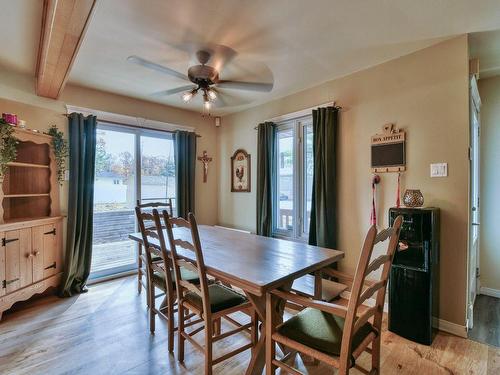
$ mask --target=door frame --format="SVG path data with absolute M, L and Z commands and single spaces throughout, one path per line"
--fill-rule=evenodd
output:
M 479 220 L 480 210 L 480 113 L 481 101 L 477 84 L 477 79 L 475 75 L 471 75 L 469 83 L 469 124 L 469 129 L 470 133 L 469 140 L 469 198 L 468 213 L 469 217 L 468 224 L 468 244 L 467 267 L 466 325 L 468 330 L 473 328 L 474 321 L 473 312 L 474 303 L 477 295 L 480 289 L 480 252 L 479 250 L 480 226 Z M 476 116 L 476 121 L 473 120 Z M 477 197 L 477 202 L 474 201 Z
M 141 136 L 146 136 L 167 139 L 172 139 L 172 133 L 160 130 L 148 129 L 102 121 L 98 120 L 97 129 L 119 132 L 134 135 L 134 156 L 135 162 L 134 175 L 134 195 L 133 199 L 135 203 L 141 195 Z M 133 264 L 126 265 L 115 267 L 109 269 L 91 272 L 89 276 L 89 281 L 96 282 L 114 278 L 120 275 L 124 275 L 136 271 L 138 266 L 137 256 Z M 135 224 L 136 230 L 139 230 L 137 221 L 135 218 Z M 135 243 L 136 251 L 138 251 L 138 244 Z

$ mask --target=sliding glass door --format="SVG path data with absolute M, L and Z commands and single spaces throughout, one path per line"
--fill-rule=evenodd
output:
M 166 198 L 171 198 L 175 209 L 175 173 L 174 150 L 172 138 L 168 138 L 151 135 L 142 135 L 140 139 L 141 165 L 140 174 L 140 194 L 142 203 L 157 202 L 165 202 Z
M 105 277 L 137 268 L 137 245 L 128 239 L 128 234 L 137 231 L 137 227 L 134 209 L 137 201 L 146 202 L 160 201 L 164 202 L 171 197 L 175 208 L 175 166 L 172 136 L 168 133 L 130 128 L 121 126 L 99 123 L 97 129 L 97 139 L 95 169 L 93 237 L 93 247 L 91 271 L 91 279 Z

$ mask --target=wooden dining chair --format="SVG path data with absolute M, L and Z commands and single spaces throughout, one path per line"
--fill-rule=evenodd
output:
M 138 256 L 137 260 L 138 270 L 138 292 L 140 295 L 142 288 L 148 291 L 146 272 L 146 267 L 145 269 L 146 261 L 145 256 L 143 252 L 142 244 L 138 244 Z M 136 205 L 141 211 L 145 211 L 147 212 L 154 208 L 160 209 L 168 209 L 170 215 L 173 215 L 173 207 L 171 198 L 167 198 L 166 202 L 157 202 L 143 203 L 139 200 L 137 200 Z M 147 229 L 155 228 L 155 225 L 150 222 L 144 225 Z M 159 261 L 158 256 L 153 261 Z M 149 300 L 148 305 L 149 307 Z
M 375 226 L 371 227 L 366 236 L 357 266 L 347 307 L 330 302 L 306 297 L 295 293 L 276 290 L 269 293 L 266 299 L 266 339 L 266 375 L 274 374 L 277 367 L 292 374 L 302 374 L 286 362 L 288 355 L 280 360 L 275 358 L 275 343 L 292 349 L 289 353 L 299 352 L 339 369 L 339 375 L 346 375 L 353 366 L 364 374 L 380 374 L 380 359 L 381 331 L 384 303 L 390 268 L 397 247 L 402 220 L 400 215 L 395 221 L 393 227 L 382 231 L 378 234 Z M 277 325 L 273 308 L 279 299 L 292 302 L 305 308 L 286 322 Z M 386 253 L 370 262 L 374 244 L 389 239 Z M 356 359 L 365 351 L 370 353 L 372 358 L 371 370 L 367 370 L 356 364 Z M 383 266 L 380 278 L 376 281 L 372 281 L 369 286 L 365 283 L 366 277 Z M 375 305 L 371 307 L 362 304 L 375 295 Z
M 150 332 L 154 335 L 155 329 L 155 317 L 157 315 L 167 320 L 168 328 L 168 348 L 169 352 L 173 352 L 174 338 L 174 320 L 176 293 L 170 257 L 169 257 L 163 234 L 163 228 L 158 212 L 155 208 L 152 213 L 146 212 L 142 212 L 140 208 L 136 206 L 136 213 L 143 242 L 145 271 L 147 280 L 148 306 Z M 156 299 L 163 296 L 164 298 L 160 306 L 156 308 Z M 146 222 L 153 222 L 154 226 L 146 227 Z M 197 275 L 193 274 L 190 279 L 198 280 Z M 155 242 L 159 245 L 155 247 L 151 242 Z M 160 290 L 161 294 L 156 294 L 156 289 Z
M 217 364 L 237 354 L 254 347 L 257 341 L 257 327 L 258 323 L 257 316 L 247 298 L 233 289 L 219 283 L 209 284 L 203 256 L 197 223 L 194 215 L 190 212 L 187 219 L 169 217 L 167 212 L 163 211 L 164 220 L 170 244 L 172 263 L 178 289 L 178 358 L 179 362 L 184 362 L 184 350 L 185 340 L 189 341 L 195 348 L 204 353 L 205 357 L 205 374 L 212 374 L 212 367 Z M 242 331 L 249 331 L 251 335 L 251 341 L 246 344 L 216 358 L 213 358 L 213 343 Z M 251 320 L 249 324 L 236 325 L 236 328 L 223 333 L 215 327 L 217 322 L 222 318 L 234 325 L 234 320 L 227 315 L 237 312 L 243 312 L 250 316 Z M 200 281 L 198 285 L 184 279 L 181 271 L 183 267 L 197 273 Z M 173 227 L 187 231 L 191 240 L 175 238 Z M 194 339 L 194 336 L 203 330 L 205 331 L 204 346 Z M 190 257 L 180 256 L 178 248 L 190 254 Z M 188 333 L 185 328 L 203 323 Z M 190 320 L 194 314 L 198 316 L 197 320 Z

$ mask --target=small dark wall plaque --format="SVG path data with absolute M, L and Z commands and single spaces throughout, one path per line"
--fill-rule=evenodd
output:
M 406 171 L 406 160 L 405 149 L 406 135 L 404 131 L 398 129 L 392 124 L 386 124 L 383 128 L 383 133 L 375 135 L 371 137 L 371 167 L 373 173 L 395 172 Z
M 251 186 L 251 160 L 250 155 L 243 149 L 236 150 L 231 158 L 231 192 L 250 192 Z

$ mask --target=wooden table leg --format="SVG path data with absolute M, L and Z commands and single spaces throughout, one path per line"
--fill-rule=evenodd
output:
M 266 321 L 266 295 L 259 296 L 246 293 L 247 297 L 252 304 L 263 324 L 258 343 L 254 349 L 250 363 L 246 371 L 246 375 L 261 375 L 263 372 L 265 364 L 265 351 L 266 331 L 265 327 Z M 279 317 L 282 319 L 284 311 L 285 305 L 284 301 L 278 300 L 277 302 L 276 311 L 278 311 Z M 278 289 L 286 291 L 290 291 L 294 281 L 290 281 Z

